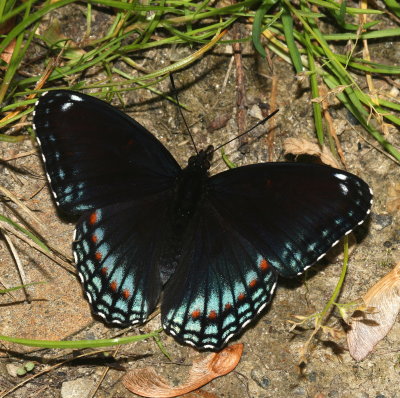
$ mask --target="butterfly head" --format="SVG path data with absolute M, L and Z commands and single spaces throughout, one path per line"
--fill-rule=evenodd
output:
M 203 149 L 199 151 L 197 155 L 191 156 L 188 161 L 188 166 L 186 166 L 190 169 L 194 169 L 207 171 L 210 167 L 210 163 L 213 157 L 214 149 L 213 145 L 209 145 L 206 149 Z

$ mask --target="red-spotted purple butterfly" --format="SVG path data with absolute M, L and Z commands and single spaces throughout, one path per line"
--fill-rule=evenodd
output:
M 178 340 L 199 348 L 216 350 L 222 347 L 257 315 L 272 298 L 278 276 L 295 277 L 322 258 L 328 250 L 363 221 L 370 212 L 372 192 L 364 181 L 350 173 L 323 165 L 294 163 L 261 163 L 235 168 L 210 177 L 208 171 L 213 151 L 212 146 L 191 157 L 183 170 L 169 152 L 155 137 L 133 119 L 106 103 L 90 96 L 71 91 L 58 90 L 44 93 L 35 105 L 34 126 L 55 200 L 61 211 L 79 217 L 73 242 L 74 257 L 84 289 L 95 313 L 109 322 L 122 325 L 143 323 L 156 306 L 162 291 L 161 314 L 163 328 Z

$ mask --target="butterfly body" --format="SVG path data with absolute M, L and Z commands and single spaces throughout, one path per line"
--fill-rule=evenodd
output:
M 164 146 L 140 124 L 106 103 L 86 95 L 70 91 L 56 90 L 41 97 L 36 105 L 34 124 L 55 201 L 62 212 L 79 215 L 73 243 L 74 257 L 82 284 L 94 312 L 109 322 L 124 325 L 143 323 L 158 303 L 162 290 L 161 317 L 164 329 L 178 340 L 200 348 L 219 349 L 262 311 L 271 299 L 279 276 L 295 277 L 317 261 L 344 235 L 363 222 L 370 211 L 372 195 L 368 185 L 353 174 L 320 165 L 289 163 L 264 163 L 240 167 L 211 176 L 208 172 L 213 151 L 211 146 L 190 158 L 186 167 L 182 169 Z

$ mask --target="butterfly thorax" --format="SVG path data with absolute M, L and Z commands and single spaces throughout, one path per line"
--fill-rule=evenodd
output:
M 199 202 L 204 196 L 206 192 L 207 183 L 206 183 L 209 176 L 208 171 L 210 167 L 210 162 L 212 158 L 213 151 L 213 147 L 209 146 L 204 150 L 199 151 L 199 153 L 189 158 L 187 167 L 183 169 L 177 180 L 175 194 L 175 215 L 180 222 L 184 222 L 190 218 L 194 214 Z

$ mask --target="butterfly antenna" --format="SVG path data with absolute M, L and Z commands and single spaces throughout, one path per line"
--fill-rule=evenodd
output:
M 199 153 L 188 125 L 182 111 L 179 101 L 176 88 L 174 81 L 173 75 L 171 73 L 170 75 L 170 79 L 173 90 L 173 94 L 177 103 L 180 114 L 183 120 L 191 140 L 196 153 L 197 154 Z
M 280 110 L 278 109 L 277 109 L 271 113 L 248 130 L 242 133 L 228 141 L 222 144 L 215 148 L 213 152 L 215 152 L 224 146 L 237 139 L 243 136 L 244 135 L 249 133 L 257 127 L 263 124 L 272 117 Z

